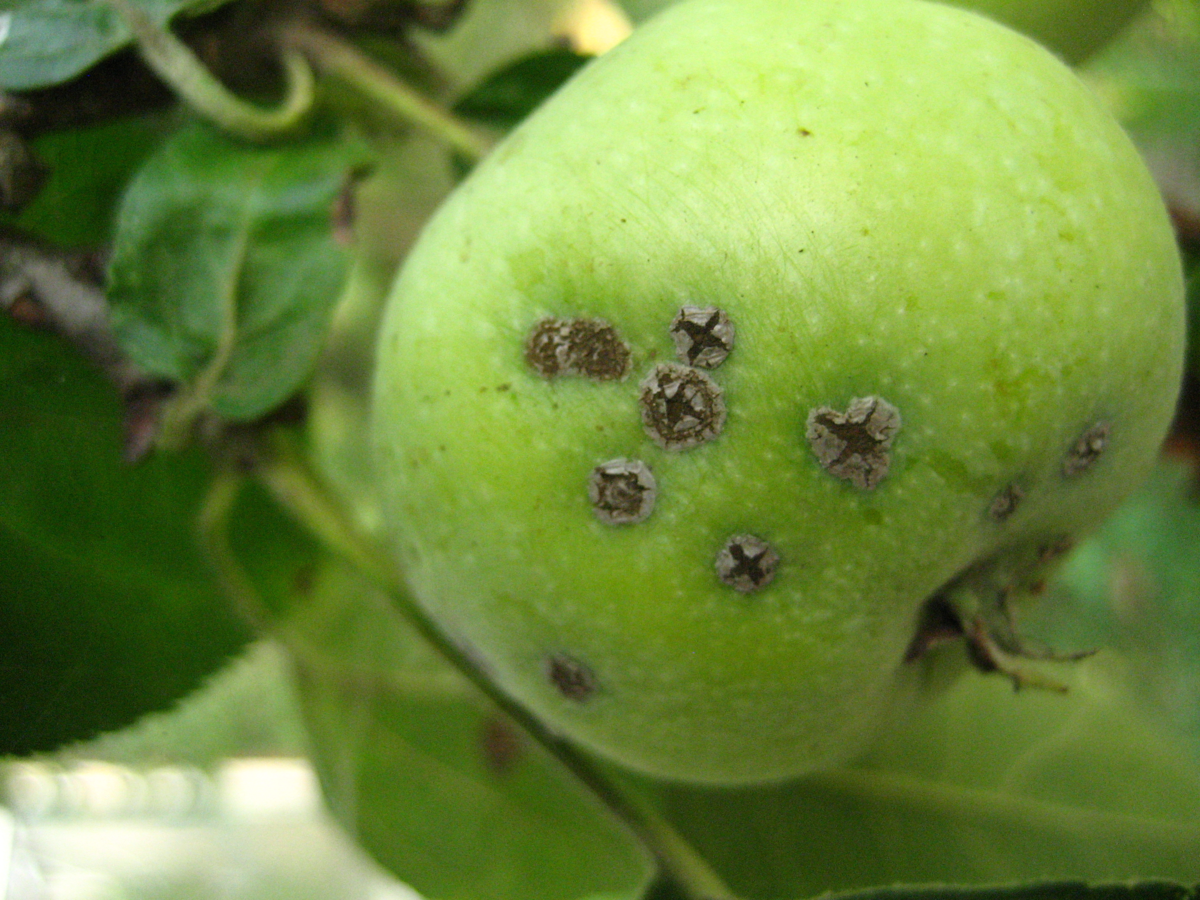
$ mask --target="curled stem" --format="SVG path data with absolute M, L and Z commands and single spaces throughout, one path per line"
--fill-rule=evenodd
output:
M 562 739 L 511 697 L 501 691 L 463 650 L 448 638 L 412 597 L 388 554 L 347 515 L 345 510 L 311 468 L 306 458 L 286 441 L 277 439 L 258 472 L 263 484 L 278 502 L 317 537 L 362 571 L 390 596 L 396 609 L 432 647 L 602 801 L 608 809 L 634 833 L 658 863 L 660 870 L 689 900 L 736 900 L 736 896 L 698 852 L 645 800 L 628 787 L 617 783 L 574 745 Z
M 116 11 L 132 34 L 147 65 L 189 105 L 227 132 L 251 141 L 262 142 L 284 135 L 297 127 L 313 106 L 315 89 L 313 73 L 303 55 L 295 50 L 285 50 L 282 55 L 286 84 L 284 100 L 276 107 L 267 109 L 245 101 L 228 90 L 201 62 L 190 49 L 171 32 L 167 26 L 156 21 L 131 0 L 106 0 Z
M 490 141 L 443 107 L 433 102 L 397 78 L 393 73 L 340 37 L 310 25 L 296 23 L 282 33 L 284 45 L 304 53 L 318 69 L 346 83 L 403 123 L 423 130 L 474 163 L 482 159 L 490 149 Z

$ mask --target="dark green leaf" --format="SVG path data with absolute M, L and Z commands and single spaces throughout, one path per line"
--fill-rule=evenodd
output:
M 49 176 L 36 198 L 12 222 L 24 230 L 60 247 L 96 247 L 111 240 L 118 201 L 130 178 L 170 127 L 160 115 L 127 118 L 88 128 L 48 133 L 34 143 L 34 150 L 49 170 Z
M 244 643 L 249 633 L 214 590 L 193 542 L 192 522 L 208 476 L 207 462 L 196 454 L 152 459 L 133 469 L 122 461 L 121 411 L 115 389 L 54 336 L 26 331 L 0 316 L 0 461 L 5 473 L 0 492 L 0 751 L 25 753 L 123 725 L 145 711 L 162 707 L 189 690 Z
M 802 897 L 898 884 L 996 885 L 1079 879 L 1091 883 L 1155 879 L 1192 883 L 1200 878 L 1200 765 L 1160 724 L 1142 716 L 1125 695 L 1110 659 L 1102 656 L 1064 671 L 1071 692 L 1014 691 L 1007 679 L 968 672 L 954 683 L 911 707 L 898 704 L 895 720 L 869 754 L 851 766 L 782 785 L 720 790 L 658 785 L 663 810 L 741 895 L 751 898 Z
M 171 709 L 144 717 L 131 726 L 67 748 L 58 758 L 104 761 L 136 767 L 167 764 L 214 770 L 231 756 L 274 757 L 302 757 L 307 751 L 306 740 L 291 687 L 291 674 L 286 654 L 271 640 L 256 641 Z
M 218 589 L 195 538 L 196 517 L 210 478 L 209 463 L 199 452 L 152 456 L 133 468 L 123 461 L 122 409 L 116 392 L 102 376 L 57 337 L 27 330 L 0 316 L 0 488 L 0 753 L 29 753 L 126 725 L 145 713 L 164 708 L 197 686 L 251 638 L 249 628 Z M 313 558 L 313 546 L 260 492 L 249 492 L 236 507 L 233 540 L 266 607 L 284 609 Z
M 2 0 L 0 7 L 0 90 L 22 91 L 55 85 L 72 79 L 106 56 L 130 43 L 131 36 L 115 11 L 101 0 Z M 179 13 L 196 14 L 210 10 L 227 0 L 141 0 L 141 4 L 156 21 L 166 23 Z
M 454 108 L 456 113 L 494 127 L 506 130 L 516 125 L 535 109 L 588 61 L 587 57 L 566 49 L 555 49 L 540 52 L 524 57 L 498 70 L 458 101 Z
M 311 372 L 347 271 L 348 254 L 335 244 L 330 217 L 332 207 L 358 151 L 338 136 L 324 135 L 269 148 L 243 145 L 197 123 L 184 127 L 157 152 L 135 178 L 121 208 L 110 274 L 114 327 L 124 350 L 145 371 L 181 384 L 180 403 L 236 420 L 255 420 L 286 400 Z
M 650 869 L 631 838 L 545 752 L 528 741 L 453 670 L 427 650 L 382 598 L 349 572 L 332 565 L 321 570 L 311 604 L 299 610 L 284 638 L 298 649 L 298 687 L 310 731 L 313 757 L 331 808 L 350 834 L 390 871 L 425 895 L 450 900 L 568 900 L 602 893 L 629 900 L 639 896 Z

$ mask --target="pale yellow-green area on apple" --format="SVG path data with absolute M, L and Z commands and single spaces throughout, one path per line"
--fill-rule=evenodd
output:
M 1066 67 L 1033 42 L 967 11 L 910 0 L 689 0 L 667 10 L 577 76 L 475 169 L 429 224 L 393 288 L 380 336 L 372 437 L 397 554 L 417 599 L 499 684 L 560 733 L 615 761 L 658 776 L 722 784 L 780 779 L 845 761 L 864 746 L 895 692 L 922 602 L 973 564 L 1000 566 L 1093 526 L 1145 477 L 1170 420 L 1183 361 L 1182 277 L 1171 230 L 1155 185 L 1120 127 Z M 681 452 L 661 449 L 641 427 L 638 383 L 653 364 L 676 359 L 668 326 L 682 305 L 720 306 L 737 326 L 735 349 L 710 375 L 723 391 L 729 419 L 717 438 Z M 809 410 L 874 395 L 897 407 L 902 420 L 883 481 L 866 491 L 823 470 L 805 436 Z M 525 337 L 546 316 L 606 319 L 629 345 L 632 365 L 625 381 L 543 377 L 525 362 Z M 612 525 L 592 514 L 587 485 L 592 468 L 620 456 L 646 462 L 659 484 L 654 512 L 640 524 Z M 744 595 L 718 579 L 713 560 L 734 534 L 762 537 L 781 557 L 774 581 Z M 1067 478 L 1063 463 L 1081 435 L 1102 423 L 1109 439 L 1094 464 Z M 1008 518 L 989 515 L 994 498 L 1013 485 L 1023 498 Z

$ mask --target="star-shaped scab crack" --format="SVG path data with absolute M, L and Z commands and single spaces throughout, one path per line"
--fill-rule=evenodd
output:
M 715 565 L 719 580 L 741 592 L 746 593 L 760 589 L 770 583 L 774 578 L 781 558 L 767 542 L 753 535 L 739 534 L 728 539 L 717 555 Z
M 890 450 L 892 442 L 901 427 L 901 418 L 898 409 L 887 401 L 877 397 L 853 398 L 844 413 L 827 406 L 821 406 L 810 411 L 807 421 L 806 436 L 820 464 L 832 474 L 866 490 L 872 489 L 887 475 L 890 465 Z
M 681 361 L 689 365 L 705 368 L 715 368 L 723 362 L 733 348 L 735 331 L 732 321 L 724 311 L 715 307 L 683 306 L 671 324 L 670 331 L 676 347 L 677 355 Z
M 588 491 L 595 515 L 603 522 L 610 524 L 634 524 L 645 520 L 652 512 L 657 492 L 657 484 L 650 467 L 640 460 L 618 458 L 594 467 L 589 480 Z
M 726 412 L 721 389 L 708 375 L 699 370 L 674 363 L 662 363 L 655 366 L 642 382 L 640 399 L 644 429 L 655 443 L 667 450 L 682 450 L 701 444 L 717 436 L 724 427 Z

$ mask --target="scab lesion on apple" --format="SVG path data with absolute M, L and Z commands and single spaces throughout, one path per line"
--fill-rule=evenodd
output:
M 1063 463 L 1063 474 L 1068 478 L 1072 478 L 1091 468 L 1103 453 L 1108 443 L 1110 435 L 1110 426 L 1105 422 L 1098 422 L 1086 430 L 1079 438 L 1068 452 Z
M 1007 521 L 1016 511 L 1024 497 L 1024 489 L 1015 482 L 1010 482 L 999 491 L 989 505 L 987 512 L 988 518 L 999 523 Z
M 675 451 L 689 449 L 716 438 L 722 432 L 726 418 L 726 409 L 721 387 L 703 371 L 674 363 L 658 363 L 640 383 L 640 399 L 644 429 L 649 437 L 664 450 Z
M 601 381 L 622 380 L 629 372 L 631 355 L 630 350 L 613 325 L 603 319 L 546 317 L 536 322 L 525 341 L 525 359 L 532 368 L 547 379 L 573 375 Z
M 752 534 L 738 534 L 729 538 L 716 556 L 715 567 L 719 580 L 742 593 L 749 593 L 763 588 L 773 580 L 781 560 L 780 556 L 768 542 Z
M 856 487 L 867 491 L 875 488 L 889 472 L 891 445 L 902 424 L 900 413 L 896 406 L 879 397 L 852 398 L 844 413 L 825 405 L 810 410 L 807 421 L 806 436 L 821 466 L 835 476 L 848 481 Z
M 608 461 L 594 468 L 589 479 L 588 491 L 593 510 L 599 520 L 609 525 L 634 524 L 644 521 L 652 513 L 657 494 L 657 482 L 651 469 L 644 461 L 622 457 Z
M 564 653 L 556 653 L 547 660 L 546 671 L 548 680 L 565 698 L 577 702 L 582 702 L 590 698 L 598 688 L 596 677 L 590 668 L 576 659 Z
M 733 322 L 725 311 L 716 307 L 683 306 L 670 325 L 670 332 L 675 344 L 678 358 L 685 364 L 703 368 L 715 368 L 726 360 L 733 348 L 736 332 Z

